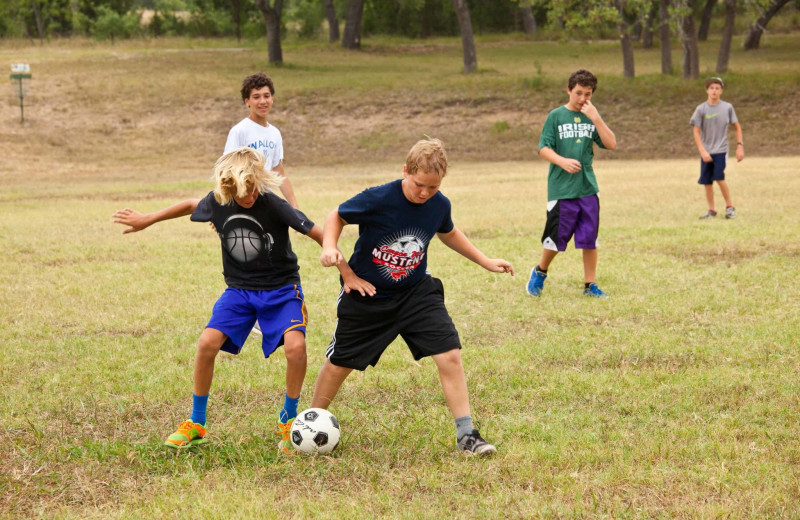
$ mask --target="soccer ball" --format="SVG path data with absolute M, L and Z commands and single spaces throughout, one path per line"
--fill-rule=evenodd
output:
M 329 454 L 335 449 L 339 442 L 340 436 L 340 428 L 339 423 L 335 416 L 326 410 L 319 408 L 310 408 L 299 413 L 293 423 L 291 430 L 291 441 L 296 450 L 300 453 L 308 455 L 316 453 Z

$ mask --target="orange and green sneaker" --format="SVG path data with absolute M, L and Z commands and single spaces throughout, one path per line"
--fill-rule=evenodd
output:
M 186 448 L 207 442 L 205 438 L 206 430 L 203 425 L 188 420 L 181 423 L 176 431 L 167 438 L 164 443 L 165 446 L 176 448 Z
M 294 448 L 291 441 L 291 430 L 294 419 L 294 417 L 285 422 L 278 421 L 278 430 L 275 432 L 283 437 L 282 438 L 278 445 L 279 450 L 286 454 L 294 454 L 296 450 Z

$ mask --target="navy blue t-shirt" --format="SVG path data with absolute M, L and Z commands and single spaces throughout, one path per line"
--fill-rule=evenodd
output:
M 300 283 L 299 267 L 289 239 L 288 227 L 292 228 L 303 234 L 307 234 L 315 224 L 300 211 L 293 208 L 284 200 L 272 193 L 260 194 L 251 208 L 244 208 L 233 201 L 230 205 L 222 205 L 217 202 L 212 191 L 202 199 L 191 216 L 192 221 L 213 223 L 221 240 L 223 271 L 226 283 L 230 288 L 253 290 L 273 290 L 289 285 Z
M 376 297 L 386 297 L 411 287 L 423 279 L 427 271 L 427 252 L 430 241 L 436 233 L 447 233 L 453 230 L 450 201 L 439 191 L 422 205 L 410 202 L 402 192 L 402 179 L 368 189 L 341 204 L 338 209 L 339 216 L 349 224 L 358 224 L 359 235 L 348 263 L 355 274 L 373 284 L 377 290 Z

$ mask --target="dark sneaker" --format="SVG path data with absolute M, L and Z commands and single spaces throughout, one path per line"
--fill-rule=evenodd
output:
M 529 295 L 534 297 L 538 297 L 542 294 L 543 287 L 547 274 L 539 270 L 537 265 L 531 271 L 530 279 L 527 284 L 526 289 Z
M 717 212 L 713 210 L 709 210 L 708 212 L 700 217 L 698 218 L 702 219 L 706 219 L 713 218 L 717 216 Z
M 731 206 L 732 207 L 727 207 L 725 213 L 725 218 L 728 219 L 735 218 L 736 216 L 736 212 L 735 207 Z
M 583 295 L 585 296 L 597 298 L 608 298 L 608 295 L 601 290 L 595 283 L 591 283 L 589 287 L 584 289 Z
M 489 456 L 497 452 L 496 447 L 483 439 L 477 429 L 473 429 L 471 433 L 463 436 L 457 440 L 457 449 L 463 453 L 478 456 Z

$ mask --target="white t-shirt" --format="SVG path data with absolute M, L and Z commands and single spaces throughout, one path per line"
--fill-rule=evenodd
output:
M 227 153 L 238 148 L 245 146 L 253 149 L 263 154 L 266 160 L 266 167 L 273 170 L 283 159 L 283 152 L 282 137 L 280 131 L 274 126 L 268 123 L 266 127 L 255 122 L 249 118 L 245 118 L 230 129 L 223 153 Z

